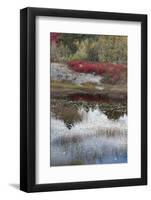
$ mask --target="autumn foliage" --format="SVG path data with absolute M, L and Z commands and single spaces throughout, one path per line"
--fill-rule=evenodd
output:
M 73 101 L 81 101 L 94 102 L 109 103 L 110 101 L 110 99 L 109 98 L 99 94 L 94 95 L 90 94 L 79 94 L 81 93 L 77 94 L 78 93 L 69 95 L 69 99 Z
M 51 42 L 56 43 L 58 42 L 59 38 L 59 33 L 53 32 L 52 34 L 51 32 L 51 37 L 50 38 Z
M 99 75 L 105 76 L 109 76 L 112 80 L 117 81 L 120 77 L 123 71 L 124 72 L 126 68 L 127 67 L 123 64 L 119 64 L 105 63 L 94 62 L 78 60 L 76 60 L 68 62 L 68 66 L 73 70 L 77 72 L 86 73 L 93 73 Z

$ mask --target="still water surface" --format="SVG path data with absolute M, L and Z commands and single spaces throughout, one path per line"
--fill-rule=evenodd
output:
M 82 99 L 78 100 L 68 99 L 53 99 L 51 103 L 51 127 L 50 150 L 50 166 L 78 165 L 91 164 L 102 164 L 123 163 L 127 163 L 127 112 L 126 110 L 127 106 L 122 102 L 118 102 L 102 101 L 97 98 L 96 97 L 96 101 L 92 100 L 93 101 Z

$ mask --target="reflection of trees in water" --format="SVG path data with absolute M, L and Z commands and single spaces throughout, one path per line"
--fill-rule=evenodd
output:
M 78 112 L 78 108 L 73 105 L 69 105 L 69 104 L 66 105 L 60 101 L 59 102 L 57 101 L 56 103 L 51 106 L 51 110 L 55 115 L 56 119 L 60 119 L 60 120 L 64 121 L 65 124 L 68 129 L 71 129 L 74 125 L 76 123 L 82 121 L 82 115 Z
M 121 117 L 125 115 L 123 114 L 126 114 L 126 112 L 122 110 L 116 110 L 112 109 L 114 110 L 106 110 L 102 112 L 108 117 L 106 118 L 113 120 L 117 120 Z
M 109 120 L 117 120 L 121 117 L 123 117 L 126 113 L 127 115 L 127 104 L 124 105 L 120 104 L 110 105 L 112 104 L 108 104 L 102 105 L 102 104 L 98 106 L 100 111 L 104 113 L 107 117 Z
M 52 100 L 51 107 L 51 111 L 54 115 L 56 119 L 59 119 L 63 121 L 68 129 L 71 129 L 75 124 L 76 123 L 80 122 L 83 120 L 83 116 L 79 111 L 79 110 L 84 109 L 84 111 L 88 113 L 90 109 L 93 111 L 97 109 L 98 109 L 106 115 L 109 120 L 117 120 L 125 114 L 127 114 L 127 104 L 104 104 L 86 102 L 86 101 L 77 102 L 65 100 L 58 99 L 60 100 Z

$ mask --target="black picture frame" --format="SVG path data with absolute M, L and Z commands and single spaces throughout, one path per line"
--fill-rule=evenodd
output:
M 81 189 L 115 187 L 127 186 L 140 185 L 147 185 L 147 15 L 139 14 L 114 13 L 108 12 L 100 12 L 77 10 L 52 9 L 44 8 L 35 8 L 29 7 L 21 10 L 20 13 L 20 190 L 27 192 L 40 192 L 49 191 Z M 49 16 L 71 18 L 96 19 L 111 20 L 115 20 L 135 22 L 141 22 L 141 90 L 141 178 L 124 179 L 112 180 L 108 180 L 77 182 L 64 183 L 36 184 L 35 179 L 36 173 L 35 175 L 36 169 L 35 156 L 36 152 L 35 147 L 36 146 L 35 139 L 36 135 L 35 122 L 35 110 L 36 112 L 35 104 L 36 100 L 35 89 L 36 85 L 35 84 L 36 77 L 35 72 L 36 72 L 35 57 L 35 20 L 37 16 Z

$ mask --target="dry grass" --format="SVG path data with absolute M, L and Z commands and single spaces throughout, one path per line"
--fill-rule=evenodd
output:
M 121 130 L 121 129 L 114 127 L 116 128 L 99 128 L 98 130 L 94 131 L 93 135 L 92 133 L 86 133 L 83 135 L 79 134 L 69 135 L 64 135 L 59 137 L 53 141 L 56 144 L 60 143 L 61 145 L 65 145 L 78 143 L 84 141 L 86 139 L 88 139 L 92 137 L 96 137 L 97 138 L 102 137 L 115 139 L 118 138 L 122 140 L 126 145 L 127 141 L 127 130 L 125 129 L 126 130 Z
M 67 89 L 74 89 L 72 90 L 76 89 L 74 90 L 79 89 L 87 89 L 85 90 L 91 89 L 95 89 L 95 84 L 90 82 L 85 83 L 80 85 L 81 84 L 77 84 L 70 82 L 72 81 L 58 80 L 51 80 L 51 88 L 54 89 L 58 88 Z
M 117 99 L 125 99 L 127 96 L 127 85 L 125 84 L 119 84 L 115 85 L 109 84 L 104 83 L 99 86 L 104 89 L 100 90 L 99 91 L 98 87 L 96 88 L 97 85 L 94 84 L 89 82 L 82 84 L 81 85 L 75 84 L 69 81 L 65 81 L 51 80 L 51 95 L 54 96 L 64 96 L 75 93 L 88 94 L 96 94 L 105 95 L 110 98 Z

